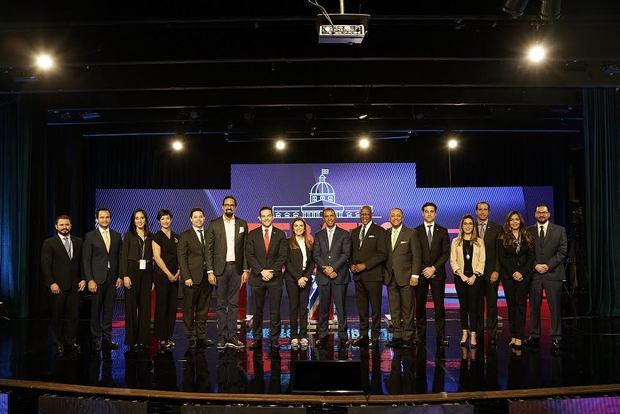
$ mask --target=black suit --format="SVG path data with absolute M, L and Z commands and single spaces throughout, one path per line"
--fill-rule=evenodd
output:
M 291 339 L 298 338 L 300 339 L 306 337 L 307 333 L 308 311 L 309 294 L 312 284 L 312 275 L 314 271 L 314 263 L 312 255 L 312 249 L 306 248 L 306 259 L 304 263 L 302 251 L 297 240 L 295 240 L 296 248 L 291 248 L 290 241 L 287 241 L 288 255 L 285 267 L 286 268 L 284 278 L 289 299 L 289 316 L 291 327 Z M 299 287 L 298 281 L 302 276 L 308 279 L 304 288 Z M 298 333 L 298 319 L 300 328 Z
M 386 231 L 382 227 L 370 222 L 361 243 L 360 238 L 363 226 L 358 227 L 352 231 L 351 236 L 352 251 L 351 256 L 351 264 L 365 264 L 367 269 L 353 274 L 356 290 L 356 300 L 360 321 L 360 337 L 367 337 L 369 325 L 369 304 L 372 309 L 371 338 L 377 340 L 379 336 L 381 319 L 382 284 L 384 275 L 383 264 L 387 257 Z
M 246 243 L 246 259 L 251 271 L 249 281 L 252 291 L 254 312 L 252 329 L 254 340 L 259 342 L 262 338 L 263 312 L 265 294 L 269 293 L 270 329 L 270 340 L 277 343 L 280 336 L 281 325 L 280 318 L 280 307 L 283 281 L 282 270 L 287 258 L 287 239 L 283 231 L 272 226 L 271 234 L 267 253 L 265 249 L 263 227 L 262 225 L 249 233 Z M 266 269 L 273 270 L 273 277 L 268 281 L 262 280 L 261 272 Z
M 420 340 L 424 341 L 426 337 L 426 305 L 428 290 L 430 285 L 434 308 L 437 340 L 443 340 L 445 337 L 445 307 L 444 303 L 446 278 L 445 265 L 450 255 L 450 246 L 449 237 L 447 229 L 434 223 L 432 242 L 429 249 L 428 236 L 428 225 L 424 223 L 415 229 L 417 233 L 420 249 L 422 254 L 421 273 L 424 268 L 434 266 L 435 268 L 435 275 L 431 278 L 427 278 L 420 274 L 419 283 L 416 289 L 416 311 L 417 335 Z
M 509 327 L 511 333 L 511 337 L 518 339 L 522 339 L 525 324 L 526 304 L 531 274 L 533 269 L 535 254 L 534 249 L 523 240 L 518 251 L 514 243 L 505 247 L 500 239 L 500 246 L 498 250 L 498 254 L 500 263 L 500 276 L 504 290 L 508 309 Z M 518 283 L 513 277 L 514 272 L 520 272 L 524 279 Z
M 218 324 L 219 337 L 224 340 L 235 335 L 237 330 L 237 318 L 239 293 L 242 272 L 248 268 L 245 258 L 245 247 L 248 228 L 246 221 L 235 216 L 234 231 L 234 261 L 227 262 L 227 241 L 225 225 L 223 216 L 210 221 L 206 234 L 207 253 L 206 260 L 207 272 L 215 274 L 217 281 L 216 289 L 217 301 L 216 309 Z
M 183 323 L 185 335 L 190 343 L 199 340 L 206 340 L 206 324 L 212 287 L 207 281 L 206 268 L 206 241 L 201 240 L 192 226 L 180 235 L 177 250 L 183 293 Z M 192 280 L 193 285 L 190 287 L 185 284 L 185 280 Z M 202 227 L 203 235 L 205 232 Z
M 329 242 L 328 229 L 324 228 L 314 235 L 313 257 L 317 266 L 316 281 L 319 289 L 320 311 L 318 333 L 320 339 L 326 339 L 328 332 L 328 322 L 330 301 L 332 297 L 335 305 L 338 322 L 338 331 L 340 339 L 348 339 L 347 329 L 346 294 L 349 278 L 348 262 L 351 250 L 350 234 L 341 228 L 334 226 L 331 246 Z M 329 278 L 322 271 L 325 266 L 331 266 L 338 275 L 333 279 Z
M 119 276 L 119 267 L 121 244 L 121 234 L 109 228 L 110 246 L 109 252 L 107 251 L 103 237 L 99 228 L 87 233 L 84 240 L 82 257 L 84 276 L 87 281 L 94 280 L 97 285 L 97 291 L 91 297 L 91 310 L 90 323 L 92 336 L 96 342 L 103 337 L 107 341 L 111 341 L 112 315 L 116 292 L 116 281 Z
M 55 344 L 60 346 L 64 343 L 75 344 L 77 335 L 79 299 L 78 285 L 82 277 L 81 266 L 81 260 L 83 243 L 81 239 L 70 236 L 71 246 L 71 258 L 67 252 L 64 245 L 59 236 L 54 236 L 45 240 L 42 246 L 41 264 L 45 285 L 48 291 L 53 283 L 57 283 L 60 289 L 60 294 L 51 294 L 50 301 L 51 314 L 50 316 L 52 337 Z M 62 318 L 66 318 L 64 334 L 62 330 Z
M 551 315 L 552 335 L 553 339 L 561 339 L 562 334 L 561 325 L 561 302 L 562 284 L 565 277 L 564 261 L 567 251 L 567 239 L 565 229 L 561 226 L 549 222 L 544 239 L 540 239 L 540 225 L 530 226 L 529 230 L 535 242 L 535 259 L 534 264 L 545 264 L 550 268 L 546 273 L 541 274 L 534 270 L 532 276 L 530 292 L 530 335 L 534 337 L 540 337 L 540 310 L 542 302 L 542 292 L 544 288 Z
M 495 282 L 491 282 L 490 277 L 493 272 L 499 272 L 500 268 L 499 260 L 497 251 L 499 244 L 498 238 L 502 230 L 502 226 L 489 220 L 486 225 L 483 239 L 485 244 L 485 255 L 486 259 L 484 272 L 482 280 L 482 290 L 479 302 L 478 315 L 479 315 L 477 328 L 478 334 L 482 334 L 484 330 L 484 317 L 485 299 L 487 312 L 486 317 L 486 326 L 489 336 L 492 337 L 496 335 L 498 317 L 497 308 L 499 279 Z M 478 230 L 480 225 L 477 221 L 475 225 Z
M 394 228 L 388 230 L 386 240 L 388 245 L 387 249 L 388 253 L 386 265 L 385 283 L 388 287 L 388 298 L 393 329 L 393 337 L 408 341 L 412 338 L 414 321 L 413 316 L 413 288 L 410 284 L 412 275 L 420 275 L 421 259 L 421 252 L 416 230 L 401 225 L 397 238 L 392 247 L 392 236 Z

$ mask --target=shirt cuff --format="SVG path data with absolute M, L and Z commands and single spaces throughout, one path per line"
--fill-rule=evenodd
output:
M 207 270 L 207 274 L 214 274 L 214 271 L 213 270 L 209 270 L 208 272 Z
M 411 275 L 411 278 L 414 279 L 419 279 L 419 275 Z

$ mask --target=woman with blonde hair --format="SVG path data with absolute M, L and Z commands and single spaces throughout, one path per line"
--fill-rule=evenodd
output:
M 476 332 L 479 316 L 479 304 L 481 292 L 481 285 L 486 261 L 484 241 L 478 236 L 473 217 L 466 214 L 460 221 L 459 234 L 452 242 L 450 258 L 450 262 L 454 275 L 455 285 L 459 301 L 462 335 L 460 343 L 461 347 L 467 347 L 469 339 L 471 349 L 477 349 L 477 341 Z

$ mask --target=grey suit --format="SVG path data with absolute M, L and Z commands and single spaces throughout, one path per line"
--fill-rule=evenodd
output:
M 317 266 L 316 276 L 315 280 L 319 288 L 320 307 L 319 330 L 319 338 L 325 338 L 328 332 L 329 298 L 333 298 L 336 308 L 339 335 L 340 339 L 348 339 L 347 326 L 347 317 L 345 304 L 347 287 L 349 280 L 348 262 L 351 252 L 351 242 L 349 232 L 336 226 L 333 234 L 331 246 L 329 245 L 327 229 L 323 229 L 315 234 L 313 252 L 313 258 Z M 331 266 L 338 275 L 333 279 L 327 277 L 322 270 L 324 266 Z
M 217 324 L 220 338 L 225 340 L 236 335 L 239 292 L 241 281 L 241 273 L 248 268 L 245 258 L 245 251 L 246 237 L 248 233 L 248 227 L 245 220 L 235 217 L 234 236 L 234 262 L 226 262 L 228 249 L 225 226 L 223 217 L 218 217 L 210 222 L 206 232 L 206 268 L 208 273 L 213 273 L 217 279 L 216 289 L 217 303 L 216 311 L 217 315 Z
M 388 231 L 387 238 L 387 250 L 388 254 L 386 264 L 385 283 L 388 287 L 388 298 L 392 323 L 394 330 L 393 338 L 399 338 L 408 341 L 412 339 L 413 329 L 413 288 L 410 284 L 411 276 L 420 274 L 421 268 L 421 252 L 416 230 L 401 225 L 396 241 L 392 247 L 392 238 L 393 228 Z
M 551 315 L 552 335 L 553 339 L 561 339 L 561 304 L 562 282 L 565 277 L 564 259 L 567 253 L 567 239 L 564 227 L 548 222 L 547 232 L 544 236 L 544 243 L 540 238 L 540 224 L 535 225 L 528 228 L 534 239 L 536 255 L 534 265 L 545 264 L 550 268 L 544 275 L 533 270 L 530 291 L 530 336 L 539 338 L 541 333 L 540 324 L 540 311 L 542 300 L 542 290 L 545 290 Z

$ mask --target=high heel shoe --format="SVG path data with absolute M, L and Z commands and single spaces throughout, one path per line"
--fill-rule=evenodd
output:
M 469 334 L 468 333 L 465 337 L 464 341 L 462 337 L 460 344 L 460 347 L 466 348 L 467 346 L 467 342 L 469 338 Z

